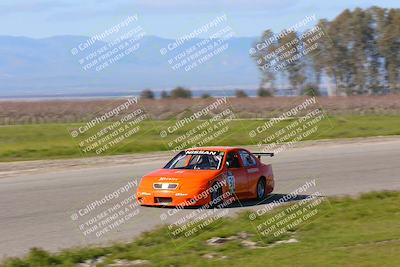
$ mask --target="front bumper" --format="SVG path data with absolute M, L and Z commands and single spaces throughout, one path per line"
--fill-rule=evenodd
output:
M 202 195 L 202 191 L 195 193 L 190 193 L 177 192 L 174 190 L 154 190 L 150 191 L 137 191 L 137 200 L 141 205 L 156 206 L 169 206 L 173 207 L 176 206 L 200 206 L 208 204 L 210 201 L 210 195 Z

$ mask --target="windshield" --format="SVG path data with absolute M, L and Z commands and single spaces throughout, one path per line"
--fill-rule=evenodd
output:
M 221 168 L 222 163 L 224 155 L 224 152 L 215 151 L 193 150 L 186 151 L 182 151 L 173 158 L 164 168 L 169 169 L 184 169 L 205 170 L 217 170 Z

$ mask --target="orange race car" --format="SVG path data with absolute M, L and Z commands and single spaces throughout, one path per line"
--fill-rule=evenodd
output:
M 180 152 L 161 169 L 157 170 L 146 175 L 141 180 L 137 192 L 137 200 L 141 205 L 160 206 L 193 206 L 214 205 L 223 202 L 226 198 L 234 196 L 237 199 L 248 199 L 253 198 L 262 199 L 274 190 L 274 179 L 271 165 L 262 163 L 259 158 L 262 156 L 273 156 L 273 153 L 252 153 L 245 149 L 233 147 L 201 147 L 184 150 Z

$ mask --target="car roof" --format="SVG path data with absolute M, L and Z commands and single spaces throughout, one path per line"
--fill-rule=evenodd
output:
M 202 150 L 219 151 L 223 152 L 222 151 L 226 152 L 238 149 L 242 149 L 238 147 L 224 146 L 208 146 L 206 147 L 199 147 L 184 149 L 187 150 Z

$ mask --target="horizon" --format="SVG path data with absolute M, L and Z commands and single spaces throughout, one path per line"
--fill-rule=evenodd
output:
M 3 22 L 0 26 L 0 97 L 7 97 L 76 95 L 113 95 L 128 92 L 137 93 L 149 88 L 155 91 L 170 90 L 178 86 L 189 88 L 195 91 L 212 91 L 241 89 L 248 90 L 255 90 L 261 86 L 262 72 L 254 58 L 254 46 L 262 43 L 261 36 L 265 30 L 271 29 L 277 37 L 291 28 L 299 33 L 312 29 L 321 18 L 331 21 L 346 9 L 353 10 L 358 7 L 364 10 L 377 5 L 372 1 L 366 1 L 323 3 L 316 1 L 300 1 L 293 4 L 286 0 L 278 2 L 254 0 L 250 3 L 243 0 L 228 4 L 226 0 L 206 1 L 201 2 L 176 0 L 168 2 L 154 1 L 150 3 L 146 1 L 139 1 L 132 3 L 122 0 L 110 3 L 103 0 L 88 0 L 90 2 L 35 0 L 26 5 L 22 0 L 13 1 L 7 0 L 0 3 L 0 12 Z M 290 86 L 284 71 L 277 73 L 273 87 L 281 92 Z M 321 87 L 322 93 L 335 94 L 331 79 L 325 72 L 318 83 Z M 378 4 L 383 8 L 400 8 L 400 2 L 385 1 Z M 315 83 L 315 74 L 305 67 L 307 83 Z M 204 45 L 211 40 L 223 41 L 211 50 Z M 125 46 L 127 40 L 132 43 Z M 89 9 L 88 3 L 94 4 Z

